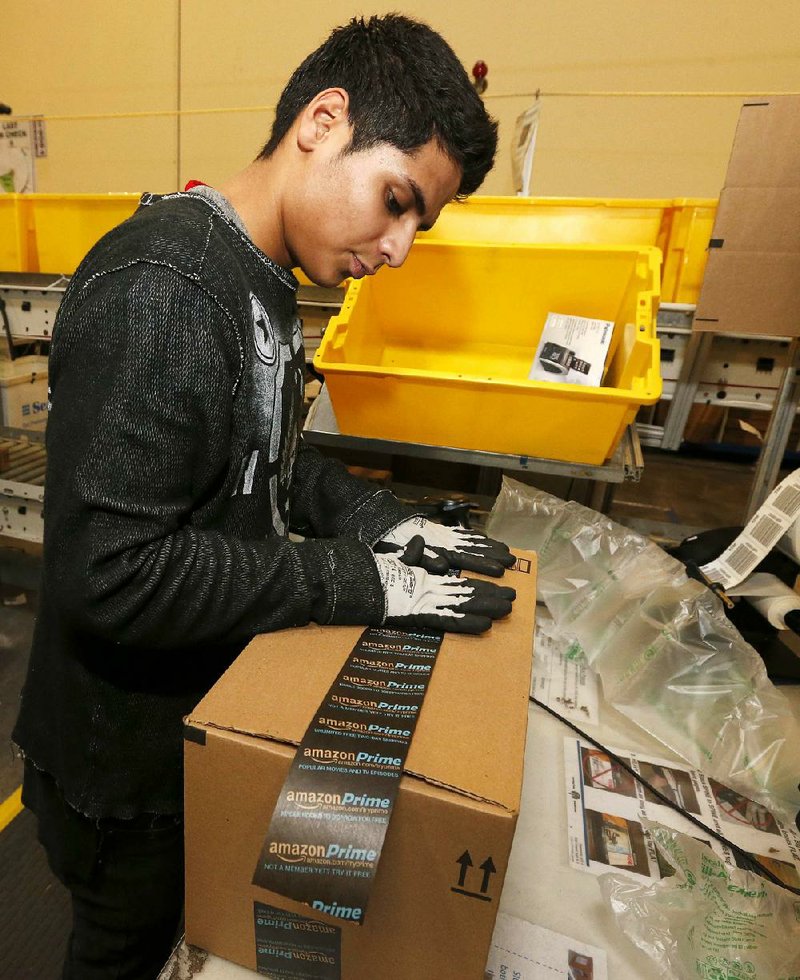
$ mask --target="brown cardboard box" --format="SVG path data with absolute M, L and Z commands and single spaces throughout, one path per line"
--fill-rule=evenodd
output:
M 338 927 L 341 931 L 341 976 L 346 980 L 425 980 L 482 980 L 519 809 L 528 711 L 536 589 L 535 554 L 518 551 L 518 563 L 502 580 L 518 590 L 513 614 L 481 637 L 445 635 L 407 758 L 363 924 L 346 922 L 251 884 L 269 822 L 296 748 L 363 628 L 312 626 L 256 637 L 187 719 L 185 753 L 186 777 L 186 941 L 253 969 L 257 968 L 253 904 L 257 902 Z M 339 976 L 321 971 L 307 976 Z
M 708 260 L 694 322 L 695 330 L 793 337 L 800 336 L 800 314 L 796 298 L 800 295 L 800 96 L 783 96 L 745 101 L 740 114 L 724 188 L 720 200 L 709 249 Z

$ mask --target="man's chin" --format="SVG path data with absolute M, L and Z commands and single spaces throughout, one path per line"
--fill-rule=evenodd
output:
M 329 288 L 338 286 L 346 280 L 349 276 L 348 272 L 328 273 L 308 269 L 299 265 L 294 269 L 295 273 L 300 272 L 312 283 L 318 286 Z

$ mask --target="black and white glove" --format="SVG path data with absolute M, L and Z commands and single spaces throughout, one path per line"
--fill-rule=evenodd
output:
M 479 580 L 468 579 L 453 575 L 442 576 L 429 574 L 424 568 L 407 565 L 396 556 L 374 555 L 386 599 L 385 624 L 401 629 L 413 627 L 464 633 L 482 633 L 490 628 L 493 620 L 507 616 L 511 611 L 516 594 L 514 589 Z
M 393 554 L 410 564 L 418 564 L 430 573 L 441 575 L 454 568 L 496 577 L 502 576 L 505 569 L 514 565 L 515 559 L 505 544 L 490 538 L 479 532 L 459 527 L 448 527 L 429 520 L 421 516 L 416 516 L 403 522 L 377 542 L 373 551 L 382 554 Z M 408 546 L 415 536 L 422 536 L 425 548 L 419 561 L 410 561 L 406 554 Z

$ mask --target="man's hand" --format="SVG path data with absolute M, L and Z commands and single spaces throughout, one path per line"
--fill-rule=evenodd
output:
M 495 577 L 503 576 L 505 568 L 513 566 L 515 559 L 505 544 L 490 538 L 479 532 L 457 527 L 449 527 L 430 521 L 424 517 L 418 516 L 402 522 L 375 545 L 374 551 L 381 554 L 392 554 L 402 558 L 405 563 L 419 565 L 432 574 L 443 575 L 450 569 L 461 569 Z M 418 561 L 411 561 L 408 556 L 408 546 L 415 536 L 422 536 L 425 547 Z
M 493 620 L 509 615 L 516 595 L 515 590 L 479 580 L 466 579 L 455 575 L 442 576 L 429 574 L 424 568 L 408 565 L 394 556 L 374 555 L 386 598 L 386 624 L 400 629 L 417 627 L 463 633 L 481 633 L 489 629 Z M 412 551 L 421 554 L 423 539 L 417 538 L 411 545 Z

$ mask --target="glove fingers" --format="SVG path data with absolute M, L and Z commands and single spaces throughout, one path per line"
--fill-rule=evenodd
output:
M 488 598 L 475 597 L 462 605 L 454 608 L 458 611 L 464 610 L 470 614 L 487 616 L 494 620 L 503 618 L 509 615 L 512 610 L 512 605 L 511 601 Z
M 513 566 L 516 560 L 505 544 L 483 537 L 480 543 L 464 543 L 455 549 L 435 548 L 436 552 L 444 557 L 450 567 L 478 573 L 495 577 L 501 577 L 504 573 L 505 569 Z
M 512 568 L 516 561 L 516 557 L 508 550 L 507 546 L 503 545 L 504 550 L 491 556 L 496 560 L 505 568 Z
M 443 561 L 445 568 L 450 567 L 500 578 L 504 573 L 505 567 L 499 562 L 488 557 L 461 552 L 448 551 L 444 553 Z
M 373 547 L 373 551 L 378 554 L 382 554 L 399 556 L 403 550 L 402 546 L 382 540 L 379 540 Z
M 487 631 L 492 626 L 492 621 L 489 617 L 471 614 L 466 614 L 455 616 L 446 616 L 429 614 L 417 615 L 406 617 L 390 617 L 385 620 L 385 625 L 399 629 L 407 629 L 422 628 L 456 633 L 473 634 L 479 634 Z
M 420 535 L 415 535 L 407 544 L 399 556 L 400 560 L 407 565 L 414 566 L 419 566 L 423 557 L 425 546 L 424 538 Z
M 406 565 L 420 567 L 430 574 L 443 575 L 449 571 L 449 565 L 447 560 L 443 555 L 432 553 L 427 549 L 424 539 L 421 535 L 415 535 L 409 542 L 398 556 Z
M 449 603 L 447 599 L 441 600 L 441 607 L 450 608 L 456 612 L 489 617 L 495 620 L 509 615 L 512 610 L 512 603 L 516 596 L 515 590 L 505 587 L 500 587 L 491 583 L 464 579 L 462 585 L 456 590 L 458 594 Z M 465 602 L 462 596 L 468 596 Z
M 476 596 L 512 602 L 516 599 L 516 589 L 506 586 L 499 586 L 492 583 L 473 579 L 469 579 L 468 582 Z
M 446 575 L 450 570 L 450 564 L 444 555 L 428 555 L 423 553 L 422 557 L 414 564 L 417 564 L 430 574 L 437 575 Z

